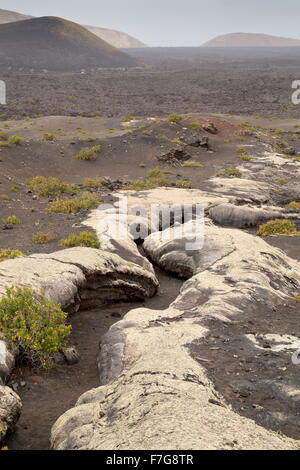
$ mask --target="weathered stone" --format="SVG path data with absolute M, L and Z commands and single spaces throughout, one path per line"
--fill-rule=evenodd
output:
M 95 307 L 108 302 L 123 300 L 140 300 L 154 295 L 158 288 L 158 282 L 154 274 L 135 264 L 127 261 L 114 254 L 90 248 L 73 248 L 49 254 L 39 254 L 2 262 L 0 266 L 0 295 L 5 292 L 5 288 L 12 285 L 27 286 L 38 291 L 43 291 L 44 295 L 51 300 L 61 304 L 64 309 L 74 311 L 81 307 L 86 308 Z
M 184 285 L 179 296 L 169 308 L 163 311 L 143 309 L 131 310 L 123 320 L 113 326 L 103 340 L 99 360 L 100 382 L 102 386 L 83 395 L 75 407 L 60 417 L 53 427 L 51 440 L 53 449 L 148 449 L 294 449 L 300 447 L 297 442 L 268 430 L 237 413 L 215 392 L 204 364 L 191 353 L 191 346 L 205 340 L 209 332 L 210 321 L 219 320 L 229 325 L 236 317 L 261 305 L 272 308 L 285 302 L 296 289 L 300 290 L 300 264 L 287 256 L 279 250 L 270 246 L 263 240 L 237 230 L 207 226 L 204 248 L 198 253 L 192 253 L 193 263 L 192 268 L 183 254 L 182 261 L 193 275 Z M 185 251 L 184 240 L 165 243 L 162 235 L 153 234 L 145 242 L 149 253 L 162 267 L 167 267 L 166 257 L 170 251 L 171 270 L 175 259 Z
M 8 431 L 12 429 L 16 423 L 20 415 L 22 406 L 21 401 L 19 397 L 11 388 L 0 385 L 0 445 Z

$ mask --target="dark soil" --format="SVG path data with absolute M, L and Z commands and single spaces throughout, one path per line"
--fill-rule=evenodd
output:
M 23 401 L 23 411 L 14 434 L 8 438 L 6 444 L 10 450 L 44 450 L 49 449 L 49 439 L 51 428 L 56 420 L 65 412 L 74 406 L 80 395 L 93 388 L 99 386 L 99 377 L 97 367 L 97 358 L 102 337 L 112 325 L 121 319 L 131 309 L 142 307 L 161 310 L 168 307 L 171 302 L 176 298 L 183 282 L 170 276 L 157 268 L 156 273 L 161 285 L 160 293 L 153 298 L 140 303 L 117 304 L 90 311 L 81 311 L 70 319 L 73 329 L 69 344 L 75 345 L 81 357 L 80 363 L 74 366 L 56 365 L 49 371 L 36 371 L 24 368 L 18 368 L 11 378 L 11 383 L 15 384 L 26 383 L 24 387 L 18 385 L 17 392 Z
M 244 311 L 240 317 L 235 319 L 233 323 L 227 324 L 218 320 L 210 320 L 206 322 L 211 332 L 206 338 L 190 345 L 191 355 L 203 365 L 208 371 L 208 375 L 213 383 L 216 390 L 236 412 L 253 420 L 264 427 L 279 432 L 296 439 L 300 439 L 300 430 L 299 389 L 300 385 L 299 366 L 292 364 L 292 355 L 296 350 L 275 352 L 271 350 L 271 344 L 264 340 L 262 336 L 267 334 L 286 335 L 298 338 L 300 344 L 299 305 L 291 301 L 286 305 L 269 309 L 262 305 L 255 310 Z M 253 335 L 261 348 L 256 347 L 245 335 Z
M 0 113 L 6 117 L 11 116 L 65 115 L 103 116 L 144 115 L 162 116 L 169 113 L 200 112 L 215 112 L 269 116 L 290 116 L 299 117 L 299 106 L 293 106 L 291 100 L 291 84 L 300 74 L 299 64 L 300 48 L 283 48 L 237 49 L 185 48 L 153 48 L 130 50 L 125 51 L 147 65 L 144 69 L 105 70 L 80 74 L 46 74 L 28 73 L 10 74 L 5 67 L 0 67 L 0 78 L 7 82 L 9 106 L 0 106 Z

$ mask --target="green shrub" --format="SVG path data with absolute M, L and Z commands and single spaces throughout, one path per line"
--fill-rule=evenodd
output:
M 296 225 L 292 221 L 284 219 L 275 219 L 277 220 L 272 220 L 263 225 L 260 226 L 258 231 L 258 235 L 265 237 L 270 236 L 277 234 L 297 234 L 297 229 Z
M 21 188 L 21 186 L 17 185 L 12 185 L 10 188 L 11 191 L 14 192 L 18 192 Z
M 229 167 L 231 168 L 227 168 L 227 169 L 220 172 L 219 172 L 218 176 L 231 177 L 240 177 L 242 176 L 241 171 L 234 167 Z
M 9 344 L 13 348 L 18 348 L 22 358 L 34 365 L 46 368 L 50 367 L 53 363 L 54 354 L 65 347 L 66 338 L 71 334 L 71 327 L 65 325 L 67 314 L 61 310 L 59 305 L 46 299 L 43 295 L 28 288 L 14 287 L 6 288 L 6 294 L 0 299 L 0 330 Z
M 180 123 L 182 121 L 182 117 L 180 115 L 173 113 L 171 114 L 170 114 L 166 120 L 169 122 L 176 123 Z
M 0 147 L 9 147 L 10 145 L 8 141 L 0 141 Z
M 10 136 L 8 140 L 9 144 L 20 145 L 21 145 L 22 139 L 21 137 L 14 135 L 12 136 Z
M 80 212 L 82 210 L 95 209 L 99 206 L 99 201 L 96 195 L 88 192 L 84 192 L 75 198 L 67 198 L 58 200 L 51 202 L 46 210 L 49 212 L 67 214 Z
M 78 154 L 74 155 L 74 158 L 85 161 L 92 161 L 96 160 L 97 156 L 97 154 L 101 152 L 101 147 L 99 146 L 91 146 L 93 147 L 88 147 L 81 150 Z
M 195 130 L 195 131 L 200 129 L 201 127 L 200 123 L 196 122 L 192 122 L 188 124 L 191 129 Z
M 238 153 L 244 154 L 243 153 L 245 154 L 246 153 L 246 149 L 243 147 L 238 147 L 236 150 L 237 154 Z
M 293 301 L 297 303 L 300 303 L 300 295 L 297 295 L 293 297 Z
M 93 137 L 88 137 L 83 140 L 86 142 L 94 142 L 96 139 Z
M 26 255 L 25 254 L 18 250 L 6 249 L 0 249 L 0 262 L 2 262 L 10 259 L 14 259 L 18 257 L 22 257 Z
M 205 165 L 199 163 L 193 162 L 187 162 L 183 163 L 184 168 L 185 167 L 197 168 L 201 168 Z
M 77 235 L 73 234 L 69 235 L 66 239 L 60 241 L 60 246 L 69 247 L 83 247 L 100 248 L 100 243 L 98 239 L 97 234 L 93 232 L 84 231 Z
M 55 138 L 53 133 L 51 132 L 45 132 L 43 135 L 42 140 L 47 141 L 54 141 L 54 137 Z
M 300 212 L 300 202 L 293 201 L 289 203 L 286 207 L 286 209 L 287 209 L 293 212 L 293 211 L 296 212 Z
M 92 178 L 87 177 L 83 179 L 83 187 L 85 188 L 96 189 L 102 186 L 104 179 L 99 177 L 93 178 Z
M 289 182 L 284 178 L 279 178 L 275 180 L 275 183 L 279 185 L 285 185 Z
M 20 225 L 22 223 L 20 219 L 13 215 L 14 216 L 10 216 L 5 219 L 3 219 L 3 222 L 7 224 L 16 225 Z
M 32 236 L 32 242 L 35 244 L 42 245 L 47 244 L 51 242 L 56 239 L 56 235 L 53 233 L 48 233 L 38 232 Z
M 251 157 L 248 155 L 244 155 L 246 154 L 240 156 L 240 158 L 241 160 L 246 161 L 251 161 Z
M 10 199 L 10 197 L 6 194 L 0 194 L 0 200 L 7 201 L 11 200 Z
M 9 137 L 7 132 L 3 131 L 0 131 L 0 140 L 3 141 L 7 141 Z
M 171 142 L 177 145 L 181 145 L 179 146 L 185 145 L 185 142 L 184 142 L 179 139 L 175 138 L 171 140 Z
M 175 186 L 178 188 L 189 189 L 191 188 L 191 184 L 192 184 L 190 181 L 186 180 L 178 180 L 177 182 L 176 180 Z
M 32 191 L 41 196 L 50 197 L 58 197 L 64 193 L 69 193 L 77 191 L 76 185 L 69 185 L 54 177 L 49 177 L 37 176 L 26 181 L 27 187 Z

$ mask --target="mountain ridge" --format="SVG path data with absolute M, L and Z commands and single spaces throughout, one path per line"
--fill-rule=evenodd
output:
M 278 36 L 274 36 L 266 34 L 248 33 L 244 33 L 238 32 L 236 33 L 231 33 L 215 37 L 211 40 L 204 43 L 201 47 L 287 47 L 300 46 L 300 39 L 287 38 Z
M 120 49 L 123 48 L 137 48 L 148 47 L 147 45 L 130 35 L 124 32 L 107 28 L 89 25 L 81 25 L 86 29 L 113 46 Z M 36 18 L 33 16 L 23 14 L 13 11 L 8 10 L 0 9 L 0 25 L 3 24 L 31 19 Z
M 107 43 L 78 24 L 69 21 L 58 17 L 41 17 L 13 22 L 0 25 L 0 68 L 23 69 L 62 71 L 78 71 L 85 69 L 108 67 L 130 67 L 139 65 L 138 61 Z

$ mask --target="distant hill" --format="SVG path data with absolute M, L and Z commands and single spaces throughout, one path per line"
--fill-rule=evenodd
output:
M 288 38 L 278 37 L 264 34 L 246 33 L 232 33 L 220 36 L 219 36 L 203 44 L 203 47 L 279 47 L 300 46 L 300 40 Z
M 88 30 L 110 44 L 117 48 L 141 48 L 148 47 L 143 43 L 135 38 L 125 33 L 119 31 L 103 28 L 92 26 L 83 26 Z
M 123 32 L 115 30 L 93 26 L 83 26 L 88 30 L 113 46 L 117 48 L 140 48 L 147 47 L 145 44 L 133 37 Z M 0 24 L 2 24 L 19 21 L 30 19 L 35 17 L 26 15 L 11 11 L 0 9 Z
M 63 19 L 54 17 L 42 17 L 0 25 L 0 70 L 8 67 L 17 68 L 40 70 L 46 69 L 52 71 L 78 71 L 86 68 L 109 67 L 129 67 L 138 65 L 137 61 L 123 52 L 113 47 L 81 26 Z

